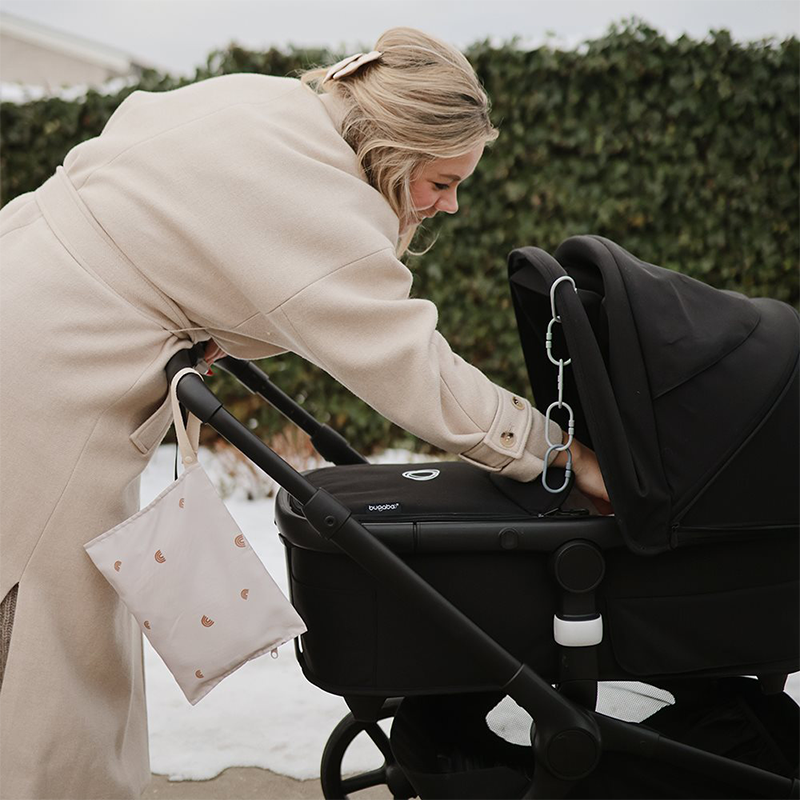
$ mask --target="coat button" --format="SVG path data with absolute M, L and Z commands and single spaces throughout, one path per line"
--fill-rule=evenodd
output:
M 514 443 L 514 433 L 506 431 L 500 435 L 500 439 L 503 446 L 508 447 L 512 447 Z
M 518 397 L 514 396 L 513 398 L 512 396 L 512 402 L 514 406 L 518 409 L 522 409 L 524 408 L 524 404 L 523 403 Z

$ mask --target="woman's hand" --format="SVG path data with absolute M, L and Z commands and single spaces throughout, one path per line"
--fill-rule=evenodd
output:
M 206 344 L 204 355 L 204 360 L 210 367 L 215 360 L 226 356 L 226 354 L 212 338 Z
M 571 447 L 573 455 L 573 469 L 575 473 L 575 481 L 579 490 L 590 499 L 601 515 L 613 514 L 613 508 L 610 503 L 608 493 L 594 451 L 574 439 Z
M 577 439 L 573 439 L 571 448 L 576 487 L 595 505 L 598 512 L 603 515 L 614 514 L 596 456 L 593 450 L 581 444 Z M 560 451 L 551 463 L 553 466 L 566 467 L 567 460 L 566 451 Z M 568 436 L 564 432 L 562 442 L 566 442 Z

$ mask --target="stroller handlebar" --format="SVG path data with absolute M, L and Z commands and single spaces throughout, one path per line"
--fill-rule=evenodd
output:
M 273 383 L 265 373 L 251 362 L 227 356 L 215 362 L 253 393 L 258 395 L 310 436 L 312 445 L 322 458 L 336 465 L 367 463 L 366 459 L 351 446 L 344 437 L 331 427 L 318 421 L 292 398 Z M 200 343 L 180 351 L 172 357 L 166 367 L 167 377 L 170 382 L 179 369 L 194 366 L 204 358 L 204 343 Z M 189 409 L 205 422 L 222 405 L 215 397 L 213 405 L 203 393 L 197 390 L 193 402 L 200 403 L 199 409 L 204 417 L 193 408 Z
M 310 435 L 313 446 L 324 459 L 337 465 L 367 463 L 365 458 L 350 446 L 346 439 L 331 427 L 318 421 L 287 394 L 274 384 L 264 372 L 251 362 L 227 356 L 215 362 L 236 378 L 252 392 L 259 395 L 288 419 Z

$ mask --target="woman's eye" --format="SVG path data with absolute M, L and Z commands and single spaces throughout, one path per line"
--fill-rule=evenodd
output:
M 442 190 L 440 191 L 446 190 L 449 188 L 449 184 L 433 183 L 434 187 L 438 190 Z

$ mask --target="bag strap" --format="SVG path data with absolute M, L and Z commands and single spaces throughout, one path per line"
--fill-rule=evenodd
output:
M 173 378 L 170 387 L 170 391 L 175 431 L 184 466 L 197 462 L 197 455 L 199 444 L 199 431 L 202 423 L 198 417 L 189 412 L 186 427 L 184 424 L 177 395 L 177 386 L 179 379 L 188 373 L 194 374 L 202 378 L 196 370 L 190 367 L 185 367 L 178 371 Z

